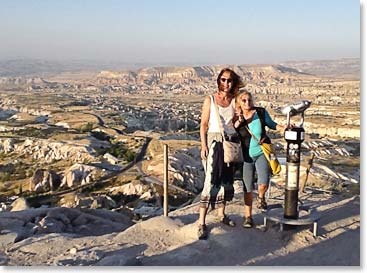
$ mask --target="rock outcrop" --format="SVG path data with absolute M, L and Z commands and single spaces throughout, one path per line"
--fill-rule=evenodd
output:
M 26 210 L 30 208 L 29 204 L 25 198 L 18 198 L 9 206 L 11 207 L 11 211 L 21 211 Z
M 67 233 L 92 236 L 105 234 L 113 232 L 122 231 L 133 224 L 129 217 L 123 214 L 106 210 L 90 210 L 86 209 L 82 211 L 80 209 L 66 208 L 38 208 L 36 209 L 8 212 L 2 212 L 0 216 L 0 230 L 2 231 L 6 230 L 14 232 L 17 234 L 13 242 L 21 241 L 36 234 L 53 233 Z
M 88 145 L 77 144 L 72 142 L 60 142 L 52 141 L 41 139 L 34 139 L 28 138 L 23 142 L 15 143 L 15 140 L 7 138 L 8 139 L 0 139 L 0 152 L 8 153 L 12 152 L 16 152 L 20 154 L 33 156 L 32 158 L 46 162 L 51 162 L 55 160 L 68 160 L 74 162 L 81 162 L 92 161 L 96 159 L 92 154 L 93 152 Z
M 72 166 L 67 170 L 65 172 L 60 187 L 66 186 L 69 187 L 74 187 L 80 185 L 84 185 L 92 182 L 96 179 L 100 169 L 93 166 L 82 164 L 77 163 Z
M 30 191 L 41 192 L 53 191 L 57 189 L 60 185 L 61 181 L 60 177 L 54 170 L 37 169 L 34 174 L 29 183 L 29 189 Z
M 5 153 L 9 153 L 13 151 L 15 147 L 14 148 L 15 142 L 16 141 L 12 138 L 6 138 L 4 139 L 0 139 L 0 151 Z
M 199 192 L 203 188 L 204 178 L 205 178 L 204 171 L 200 157 L 200 150 L 196 147 L 185 149 L 176 151 L 174 155 L 169 156 L 169 169 L 173 174 L 173 183 L 181 187 L 193 192 Z
M 90 196 L 84 196 L 83 194 L 69 193 L 64 196 L 57 204 L 61 207 L 73 208 L 90 209 L 108 209 L 108 210 L 112 209 L 116 207 L 116 202 L 110 197 L 106 195 Z

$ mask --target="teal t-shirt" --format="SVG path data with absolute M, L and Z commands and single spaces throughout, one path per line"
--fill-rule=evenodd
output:
M 257 112 L 255 112 L 253 119 L 249 125 L 249 128 L 254 135 L 257 139 L 259 142 L 261 138 L 262 127 L 261 129 L 261 122 L 258 116 Z M 252 157 L 256 157 L 262 154 L 263 153 L 261 147 L 256 140 L 254 140 L 252 136 L 251 138 L 249 148 L 249 156 Z M 265 121 L 265 125 L 269 127 L 270 128 L 275 130 L 276 128 L 277 123 L 274 122 L 270 117 L 269 113 L 265 110 L 265 118 L 264 116 Z

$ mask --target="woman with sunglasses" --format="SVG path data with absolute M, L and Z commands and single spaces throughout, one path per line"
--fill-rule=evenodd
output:
M 205 171 L 205 177 L 204 186 L 201 194 L 199 216 L 198 239 L 206 239 L 208 235 L 206 220 L 207 211 L 210 204 L 213 209 L 218 207 L 218 221 L 229 226 L 235 226 L 235 224 L 225 213 L 225 208 L 226 202 L 232 200 L 234 194 L 233 181 L 233 164 L 226 165 L 223 160 L 223 140 L 218 119 L 217 113 L 215 108 L 218 107 L 221 125 L 226 136 L 233 136 L 236 132 L 232 123 L 235 113 L 235 105 L 234 96 L 239 87 L 242 83 L 239 76 L 231 69 L 226 68 L 221 70 L 217 78 L 218 91 L 214 94 L 206 97 L 203 104 L 200 128 L 201 148 L 201 156 Z
M 241 138 L 241 143 L 244 157 L 243 170 L 244 193 L 245 211 L 245 217 L 243 227 L 248 228 L 253 227 L 252 210 L 254 175 L 255 177 L 255 169 L 257 174 L 258 194 L 258 209 L 265 212 L 267 208 L 267 204 L 265 200 L 265 194 L 268 188 L 271 173 L 266 159 L 262 151 L 260 144 L 250 135 L 253 134 L 260 142 L 265 140 L 267 137 L 265 133 L 265 126 L 274 130 L 284 130 L 285 126 L 278 124 L 272 120 L 268 112 L 263 107 L 255 107 L 251 93 L 245 90 L 240 90 L 236 96 L 236 115 L 234 119 L 234 126 Z

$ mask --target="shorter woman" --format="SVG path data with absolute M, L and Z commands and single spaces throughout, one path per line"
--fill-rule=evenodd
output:
M 244 157 L 243 173 L 244 189 L 245 213 L 245 219 L 243 225 L 246 228 L 250 228 L 253 226 L 252 211 L 253 189 L 255 170 L 256 168 L 258 189 L 258 208 L 264 212 L 267 208 L 267 204 L 265 200 L 265 194 L 268 188 L 271 173 L 268 163 L 258 142 L 269 141 L 269 139 L 266 135 L 265 126 L 274 130 L 285 130 L 284 126 L 278 124 L 272 120 L 268 112 L 263 107 L 255 107 L 251 93 L 245 90 L 241 90 L 236 97 L 237 116 L 234 119 L 234 127 L 241 137 L 241 141 Z M 256 141 L 251 134 L 255 136 L 258 141 Z

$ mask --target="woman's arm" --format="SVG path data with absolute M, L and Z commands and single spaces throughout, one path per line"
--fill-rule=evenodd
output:
M 279 124 L 272 120 L 272 119 L 267 111 L 265 109 L 265 122 L 266 126 L 267 126 L 271 129 L 281 131 L 286 129 L 286 126 Z
M 236 100 L 235 102 L 235 110 L 234 115 L 232 119 L 232 122 L 235 129 L 236 129 L 240 126 L 243 121 L 244 120 L 242 111 L 239 105 L 238 106 Z M 234 99 L 235 101 L 235 98 Z
M 200 125 L 200 129 L 201 149 L 201 157 L 204 161 L 206 159 L 208 154 L 207 139 L 207 133 L 209 124 L 210 112 L 210 108 L 211 100 L 209 96 L 207 96 L 204 101 L 202 109 L 201 121 Z
M 276 125 L 276 130 L 280 131 L 284 131 L 286 128 L 286 126 L 279 124 Z
M 243 112 L 239 112 L 237 113 L 236 111 L 236 113 L 232 120 L 234 128 L 237 129 L 238 129 L 238 128 L 244 120 L 242 113 Z

